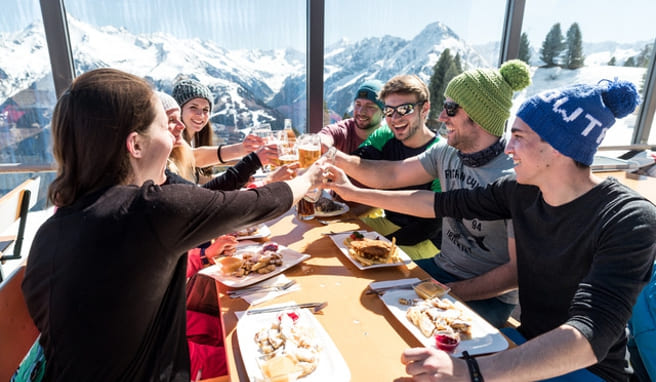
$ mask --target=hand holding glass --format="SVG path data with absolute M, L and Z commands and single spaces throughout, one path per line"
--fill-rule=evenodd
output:
M 321 155 L 321 143 L 320 138 L 318 134 L 303 134 L 297 139 L 296 144 L 298 149 L 298 153 L 300 165 L 301 168 L 305 169 L 309 168 L 312 164 L 318 160 Z

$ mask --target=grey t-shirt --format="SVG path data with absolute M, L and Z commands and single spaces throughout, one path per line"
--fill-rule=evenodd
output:
M 512 237 L 512 224 L 510 220 L 485 221 L 476 219 L 456 219 L 444 216 L 441 252 L 433 260 L 442 268 L 452 274 L 463 279 L 468 279 L 487 272 L 496 267 L 508 262 L 508 237 Z M 476 168 L 465 166 L 457 154 L 457 150 L 451 146 L 443 144 L 434 146 L 417 157 L 426 171 L 432 176 L 440 179 L 442 191 L 446 191 L 458 189 L 471 189 L 491 183 L 498 178 L 513 173 L 513 161 L 504 152 L 485 165 Z M 513 291 L 497 297 L 503 302 L 514 304 L 518 303 L 517 292 Z

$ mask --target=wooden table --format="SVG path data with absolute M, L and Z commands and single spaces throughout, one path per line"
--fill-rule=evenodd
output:
M 314 220 L 307 222 L 299 221 L 291 212 L 268 223 L 272 233 L 270 240 L 285 245 L 294 250 L 313 255 L 310 259 L 286 271 L 286 276 L 297 281 L 302 290 L 281 296 L 257 307 L 280 303 L 292 300 L 298 303 L 327 301 L 328 305 L 322 313 L 315 316 L 329 334 L 346 361 L 353 381 L 390 381 L 407 375 L 400 359 L 402 351 L 409 347 L 423 346 L 388 310 L 376 295 L 365 295 L 369 282 L 413 277 L 426 278 L 427 274 L 412 263 L 408 266 L 390 267 L 361 271 L 342 255 L 329 237 L 322 235 L 322 233 L 361 229 L 365 226 L 350 213 L 343 215 L 343 221 L 324 225 Z M 239 348 L 235 329 L 237 324 L 235 312 L 245 310 L 250 306 L 241 299 L 231 299 L 224 293 L 227 289 L 217 282 L 229 369 L 230 381 L 248 381 Z

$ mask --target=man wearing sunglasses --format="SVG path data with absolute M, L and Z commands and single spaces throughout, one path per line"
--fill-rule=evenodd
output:
M 348 175 L 366 186 L 379 189 L 396 189 L 440 179 L 442 191 L 461 189 L 471 189 L 489 184 L 503 175 L 512 173 L 513 162 L 504 152 L 505 142 L 503 136 L 506 122 L 510 115 L 513 92 L 527 87 L 531 80 L 528 68 L 522 61 L 514 60 L 503 64 L 500 69 L 475 69 L 464 72 L 450 81 L 445 91 L 446 101 L 439 118 L 445 124 L 447 145 L 435 145 L 422 154 L 402 161 L 374 161 L 338 154 L 333 162 L 345 171 Z M 441 250 L 434 258 L 415 261 L 434 278 L 449 285 L 455 294 L 493 325 L 499 327 L 503 326 L 517 303 L 517 292 L 512 290 L 502 295 L 490 294 L 488 286 L 509 270 L 515 268 L 514 243 L 511 222 L 507 220 L 484 221 L 479 219 L 460 219 L 445 217 L 442 221 L 442 235 Z M 411 116 L 417 106 L 403 105 L 386 101 L 385 113 L 394 119 L 401 115 Z M 419 105 L 427 110 L 429 106 Z
M 387 123 L 375 130 L 353 154 L 365 159 L 399 161 L 422 153 L 439 142 L 445 144 L 425 123 L 430 107 L 429 101 L 430 95 L 429 90 L 425 83 L 416 75 L 399 75 L 389 80 L 379 93 L 379 97 L 385 104 L 383 111 Z M 377 209 L 375 213 L 361 219 L 377 232 L 383 234 L 389 239 L 395 236 L 397 244 L 414 260 L 431 258 L 439 252 L 442 232 L 440 219 L 429 219 L 397 213 L 392 211 L 384 211 L 384 216 L 378 213 L 381 209 Z M 421 185 L 408 187 L 403 189 L 422 189 L 441 192 L 440 182 L 437 178 Z
M 382 81 L 374 80 L 370 80 L 363 83 L 358 89 L 355 95 L 354 100 L 353 118 L 346 119 L 330 125 L 323 127 L 319 134 L 321 138 L 323 152 L 327 151 L 330 147 L 334 147 L 338 150 L 348 154 L 353 152 L 374 131 L 381 126 L 383 103 L 378 97 L 378 93 L 383 85 Z
M 344 173 L 334 166 L 324 167 L 327 184 L 346 199 L 366 203 L 373 201 L 389 208 L 426 217 L 440 216 L 467 217 L 478 216 L 482 219 L 512 219 L 516 241 L 516 267 L 488 284 L 489 291 L 502 291 L 515 286 L 519 287 L 522 312 L 521 325 L 516 330 L 502 329 L 518 346 L 489 355 L 461 360 L 433 347 L 406 349 L 401 358 L 408 374 L 421 381 L 574 381 L 578 382 L 633 381 L 632 365 L 629 361 L 627 322 L 644 305 L 636 303 L 643 288 L 650 280 L 656 254 L 656 205 L 612 177 L 597 177 L 590 168 L 599 145 L 616 120 L 632 114 L 641 101 L 634 83 L 614 79 L 547 90 L 526 99 L 518 109 L 505 152 L 513 158 L 515 175 L 501 178 L 487 186 L 439 193 L 427 191 L 390 191 L 358 189 L 350 186 Z M 637 341 L 642 338 L 641 328 L 634 327 Z

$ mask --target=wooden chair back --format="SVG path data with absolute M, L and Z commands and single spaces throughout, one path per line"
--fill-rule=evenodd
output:
M 38 337 L 39 333 L 28 311 L 24 298 L 21 287 L 25 272 L 25 266 L 24 264 L 15 269 L 10 275 L 0 286 L 0 381 L 9 381 L 19 365 Z
M 28 211 L 31 208 L 36 204 L 40 182 L 40 178 L 36 177 L 27 180 L 0 198 L 0 232 L 5 232 L 13 224 L 19 220 L 19 226 L 16 235 L 4 236 L 0 237 L 0 264 L 2 264 L 8 260 L 14 260 L 21 259 L 21 252 Z M 5 253 L 13 242 L 14 245 L 12 254 Z M 0 265 L 0 282 L 4 279 L 1 265 Z

